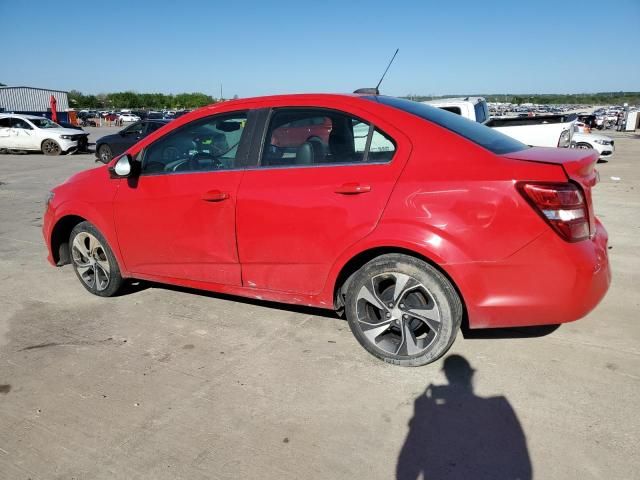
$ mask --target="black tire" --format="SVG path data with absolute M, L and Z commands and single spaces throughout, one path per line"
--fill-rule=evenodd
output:
M 61 154 L 62 150 L 59 144 L 55 141 L 51 139 L 47 139 L 42 142 L 41 146 L 41 150 L 44 155 L 53 156 L 57 156 Z
M 98 149 L 98 157 L 101 162 L 106 164 L 107 163 L 113 158 L 113 154 L 111 149 L 109 145 L 105 144 L 102 144 Z
M 593 149 L 592 145 L 589 144 L 585 142 L 581 142 L 576 144 L 576 148 L 581 149 Z
M 348 288 L 345 301 L 345 310 L 350 329 L 360 344 L 370 353 L 385 362 L 402 366 L 421 366 L 434 362 L 448 351 L 455 339 L 462 320 L 463 310 L 461 300 L 451 282 L 438 270 L 422 260 L 402 254 L 386 254 L 372 260 L 363 266 L 353 277 Z
M 111 249 L 103 236 L 91 223 L 84 221 L 74 227 L 69 237 L 69 250 L 71 254 L 71 262 L 75 272 L 83 286 L 90 292 L 97 296 L 106 297 L 113 296 L 120 288 L 123 282 L 119 267 Z

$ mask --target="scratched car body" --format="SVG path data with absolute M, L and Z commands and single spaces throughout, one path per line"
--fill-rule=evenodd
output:
M 105 166 L 79 173 L 49 193 L 43 230 L 52 265 L 71 264 L 86 289 L 99 296 L 112 296 L 129 277 L 260 299 L 332 309 L 345 314 L 355 337 L 368 352 L 389 363 L 412 366 L 434 362 L 451 346 L 464 319 L 471 328 L 481 328 L 555 324 L 577 320 L 593 309 L 606 294 L 610 281 L 606 231 L 594 213 L 591 191 L 597 181 L 596 154 L 593 150 L 531 148 L 486 127 L 427 105 L 379 95 L 313 95 L 273 96 L 225 102 L 191 112 L 145 138 Z M 291 125 L 311 125 L 325 132 L 313 139 L 296 131 L 286 134 Z

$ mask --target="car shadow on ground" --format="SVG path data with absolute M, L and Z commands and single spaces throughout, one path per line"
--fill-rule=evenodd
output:
M 151 288 L 168 290 L 230 301 L 244 304 L 260 306 L 273 309 L 316 316 L 331 319 L 345 320 L 344 316 L 332 310 L 300 305 L 296 305 L 249 298 L 179 286 L 142 280 L 130 280 L 125 282 L 116 296 L 124 296 L 136 293 Z M 549 325 L 526 327 L 493 328 L 483 329 L 470 329 L 465 318 L 461 327 L 461 333 L 465 339 L 491 339 L 534 338 L 548 335 L 558 329 L 560 325 Z
M 443 369 L 448 382 L 444 385 L 428 385 L 423 393 L 414 401 L 414 415 L 409 424 L 409 432 L 401 449 L 396 466 L 396 480 L 439 479 L 508 479 L 531 480 L 532 470 L 525 434 L 513 408 L 504 396 L 481 397 L 474 394 L 472 381 L 474 372 L 467 360 L 459 355 L 450 355 L 444 361 Z
M 124 284 L 116 296 L 123 296 L 133 294 L 151 288 L 161 289 L 192 294 L 212 298 L 230 301 L 243 304 L 260 306 L 273 309 L 316 316 L 331 319 L 345 320 L 335 312 L 336 311 L 301 305 L 288 304 L 237 296 L 226 294 L 172 285 L 140 280 L 132 280 L 124 283 Z

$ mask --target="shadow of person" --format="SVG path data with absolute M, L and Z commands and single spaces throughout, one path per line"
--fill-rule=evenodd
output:
M 409 424 L 410 429 L 399 456 L 396 468 L 397 480 L 436 479 L 492 479 L 531 480 L 532 469 L 527 448 L 525 435 L 513 409 L 504 396 L 485 398 L 476 396 L 473 391 L 472 380 L 474 371 L 463 356 L 451 355 L 445 359 L 443 369 L 448 381 L 448 385 L 429 385 L 423 394 L 416 399 L 414 415 Z

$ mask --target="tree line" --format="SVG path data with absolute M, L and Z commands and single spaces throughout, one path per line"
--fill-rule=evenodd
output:
M 114 109 L 123 108 L 146 109 L 192 109 L 214 103 L 220 100 L 206 94 L 198 92 L 173 94 L 151 93 L 139 93 L 131 91 L 108 93 L 94 95 L 90 94 L 86 95 L 79 91 L 75 90 L 71 90 L 68 94 L 69 103 L 70 107 L 78 109 L 82 108 L 93 109 Z
M 516 104 L 530 103 L 537 104 L 572 104 L 595 105 L 622 105 L 627 102 L 630 105 L 640 105 L 640 92 L 621 92 L 608 92 L 573 94 L 486 94 L 462 95 L 458 94 L 454 95 L 430 96 L 410 95 L 406 97 L 417 101 L 422 101 L 431 100 L 439 98 L 477 96 L 482 96 L 489 102 L 500 102 Z
M 77 90 L 72 90 L 68 93 L 69 103 L 72 108 L 106 109 L 129 108 L 164 109 L 191 109 L 215 103 L 221 100 L 200 92 L 172 94 L 152 93 L 140 93 L 129 91 L 109 93 L 91 94 L 86 95 Z M 640 92 L 607 92 L 572 94 L 490 94 L 425 96 L 411 94 L 404 97 L 417 101 L 422 101 L 450 97 L 483 96 L 490 102 L 501 102 L 517 104 L 527 103 L 540 104 L 573 104 L 596 105 L 621 105 L 625 103 L 632 105 L 640 105 Z

